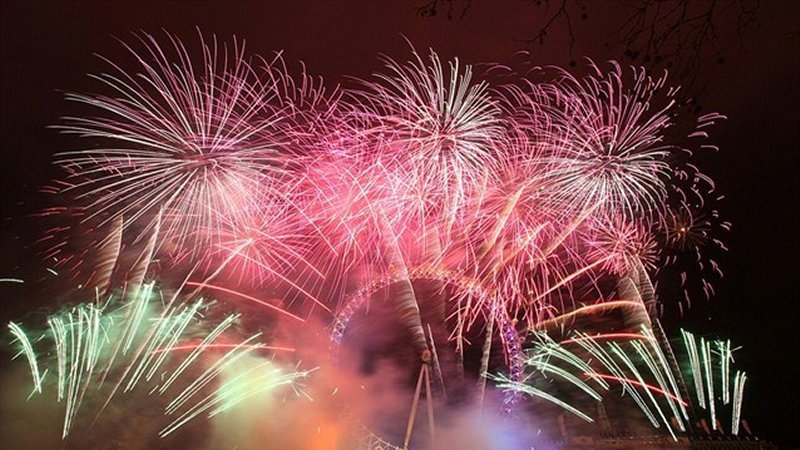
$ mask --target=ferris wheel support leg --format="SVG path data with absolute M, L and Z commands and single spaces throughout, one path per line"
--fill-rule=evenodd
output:
M 486 329 L 486 335 L 481 360 L 480 374 L 478 382 L 479 396 L 479 409 L 482 415 L 485 394 L 485 390 L 488 373 L 488 368 L 491 351 L 494 324 L 495 320 L 493 313 L 490 313 Z
M 426 372 L 427 365 L 423 363 L 420 370 L 412 403 L 411 411 L 407 425 L 405 438 L 404 440 L 403 449 L 407 450 L 411 437 L 416 417 L 423 380 Z

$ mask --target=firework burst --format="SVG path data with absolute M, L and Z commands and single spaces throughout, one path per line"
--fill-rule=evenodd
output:
M 104 222 L 123 216 L 125 230 L 134 227 L 140 238 L 151 232 L 161 216 L 161 239 L 177 252 L 191 248 L 193 253 L 204 250 L 216 235 L 221 221 L 244 222 L 269 199 L 275 178 L 283 174 L 285 165 L 280 150 L 282 142 L 276 126 L 281 117 L 281 111 L 264 107 L 275 94 L 275 88 L 261 82 L 247 60 L 243 44 L 236 41 L 229 47 L 200 39 L 202 59 L 192 58 L 184 45 L 169 35 L 170 47 L 160 47 L 153 35 L 139 35 L 141 50 L 125 45 L 139 66 L 132 72 L 108 61 L 113 72 L 92 76 L 104 86 L 107 94 L 68 94 L 67 99 L 88 106 L 100 115 L 65 118 L 65 125 L 57 127 L 66 133 L 78 135 L 94 144 L 91 148 L 59 154 L 56 162 L 69 172 L 69 185 L 64 190 L 85 203 L 86 215 L 81 222 Z
M 607 73 L 592 63 L 592 74 L 580 79 L 562 71 L 556 83 L 537 86 L 533 93 L 541 108 L 547 108 L 547 145 L 551 146 L 551 153 L 546 159 L 549 169 L 545 177 L 552 185 L 553 199 L 563 208 L 583 208 L 600 203 L 603 210 L 631 218 L 641 216 L 658 219 L 662 217 L 666 189 L 665 185 L 671 173 L 669 158 L 678 148 L 664 140 L 664 131 L 673 125 L 672 116 L 674 101 L 670 98 L 674 91 L 665 87 L 666 77 L 651 79 L 643 69 L 632 69 L 632 83 L 626 82 L 626 77 L 621 67 L 615 64 Z M 662 106 L 656 106 L 655 101 L 665 95 Z
M 465 203 L 484 177 L 493 175 L 493 171 L 502 161 L 499 144 L 504 134 L 500 111 L 488 91 L 486 82 L 474 83 L 471 65 L 462 67 L 458 59 L 452 60 L 447 70 L 437 54 L 431 51 L 427 63 L 415 51 L 413 61 L 403 64 L 385 58 L 387 73 L 375 74 L 375 82 L 364 82 L 365 89 L 351 93 L 359 108 L 356 116 L 367 125 L 366 131 L 377 139 L 385 142 L 384 152 L 402 178 L 420 193 L 420 199 L 427 209 L 444 211 L 445 216 L 452 219 L 459 207 Z

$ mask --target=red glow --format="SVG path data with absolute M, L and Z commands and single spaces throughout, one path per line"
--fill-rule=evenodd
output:
M 573 343 L 581 341 L 590 340 L 622 339 L 651 339 L 647 336 L 642 334 L 634 333 L 608 333 L 604 334 L 599 334 L 592 336 L 587 336 L 568 339 L 559 343 L 566 344 Z
M 645 388 L 654 392 L 656 392 L 668 397 L 680 403 L 684 406 L 688 406 L 688 403 L 680 398 L 671 393 L 665 391 L 655 386 L 644 383 L 638 382 L 640 381 L 624 378 L 622 378 L 610 375 L 597 373 L 585 372 L 585 375 L 594 377 L 595 376 L 608 380 L 624 382 L 628 383 Z
M 236 344 L 210 344 L 203 346 L 199 343 L 195 344 L 187 344 L 168 348 L 156 349 L 151 353 L 155 354 L 174 351 L 187 351 L 196 349 L 202 346 L 203 348 L 210 349 L 222 349 L 245 348 L 254 348 L 263 350 L 278 351 L 294 352 L 296 348 L 275 346 L 269 346 L 261 344 L 244 345 Z
M 223 287 L 209 284 L 207 283 L 187 282 L 185 285 L 199 287 L 205 289 L 210 289 L 219 291 L 234 295 L 254 302 L 292 318 L 301 322 L 306 322 L 302 318 L 274 305 L 259 299 L 243 293 Z

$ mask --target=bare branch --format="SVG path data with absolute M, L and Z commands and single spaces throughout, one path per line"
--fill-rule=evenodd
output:
M 421 17 L 433 17 L 438 15 L 440 6 L 445 8 L 445 14 L 448 20 L 451 20 L 455 17 L 461 19 L 465 16 L 471 5 L 472 0 L 431 0 L 426 3 L 416 8 L 416 14 Z

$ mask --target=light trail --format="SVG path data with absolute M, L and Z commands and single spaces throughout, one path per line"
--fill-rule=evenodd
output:
M 230 294 L 253 302 L 268 308 L 300 322 L 304 322 L 306 320 L 285 310 L 270 303 L 246 294 L 224 287 L 206 283 L 186 282 L 186 286 L 193 286 L 204 289 L 210 289 Z

